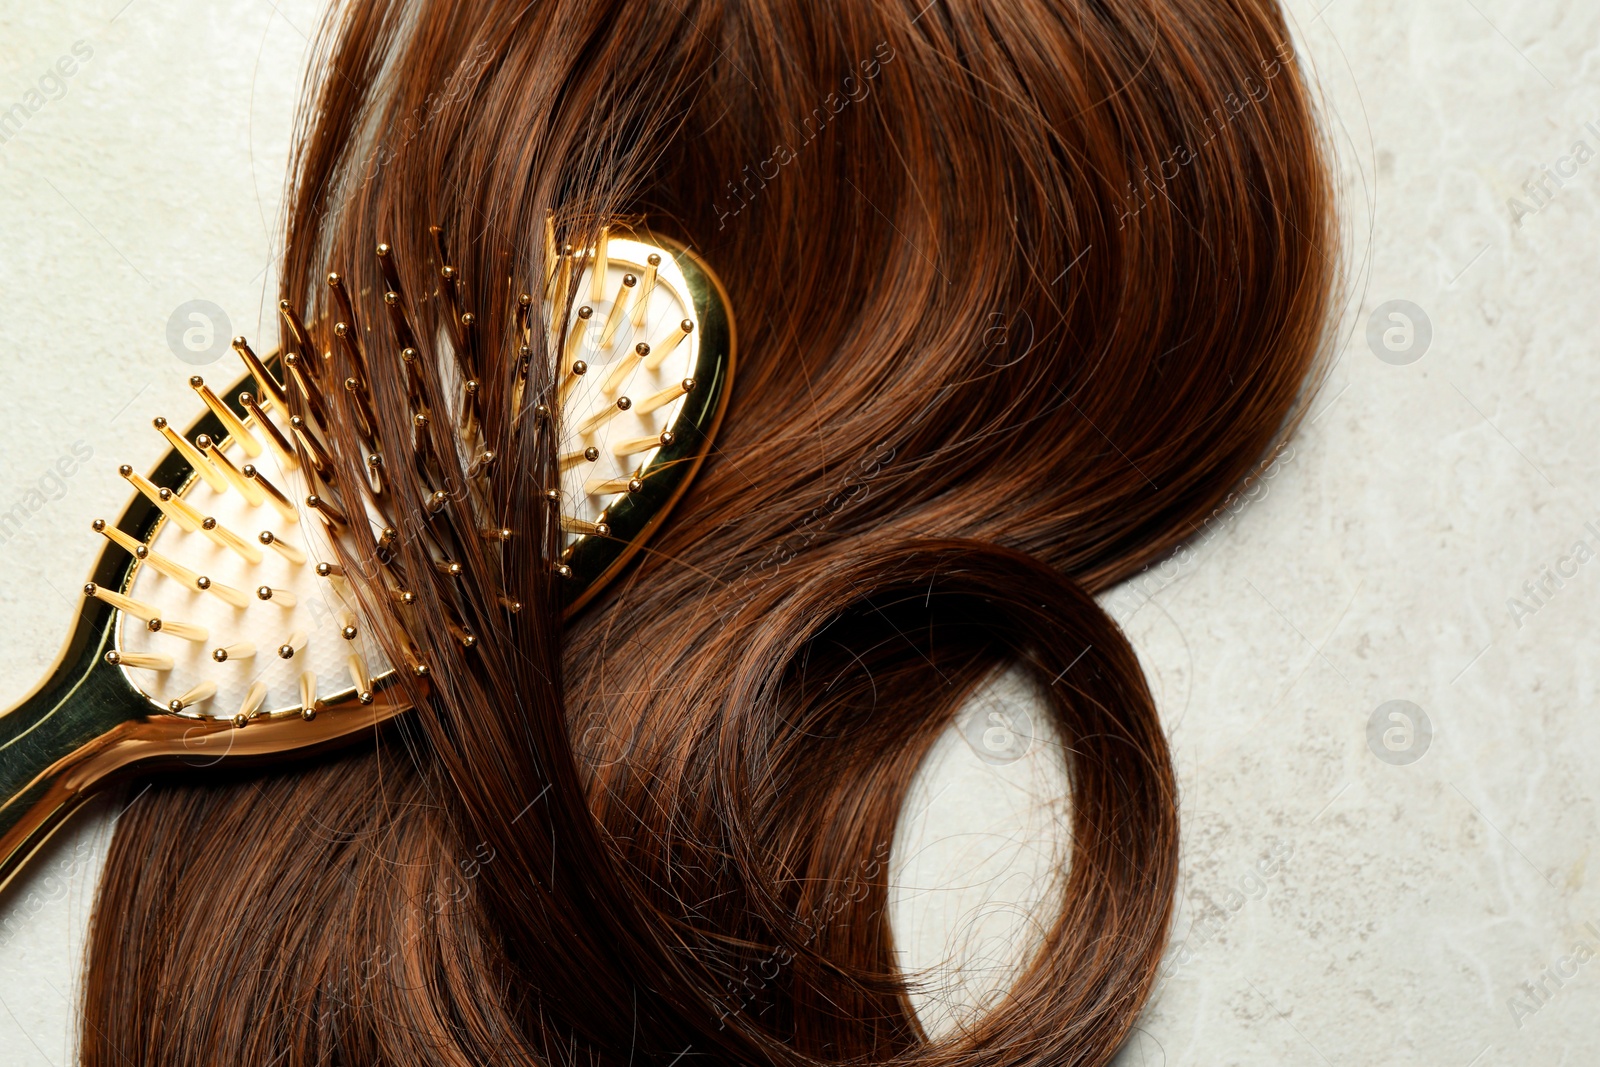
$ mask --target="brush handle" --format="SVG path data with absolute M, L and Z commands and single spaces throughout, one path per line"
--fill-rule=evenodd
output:
M 168 713 L 135 689 L 119 668 L 105 662 L 104 653 L 111 648 L 117 613 L 102 601 L 86 600 L 74 631 L 49 677 L 14 707 L 0 715 L 0 890 L 83 803 L 122 775 L 157 768 L 208 768 L 227 760 L 230 764 L 309 757 L 372 736 L 376 727 L 411 707 L 407 691 L 390 677 L 375 683 L 372 703 L 362 706 L 354 694 L 328 701 L 313 722 L 294 714 L 237 728 L 226 718 L 185 717 Z M 109 551 L 102 560 L 102 568 L 123 565 Z M 115 589 L 116 573 L 105 573 L 106 584 Z
M 0 887 L 4 886 L 23 864 L 108 777 L 135 757 L 140 726 L 151 710 L 116 669 L 101 659 L 110 641 L 114 611 L 98 601 L 85 601 L 71 636 L 50 675 L 33 692 L 0 716 Z

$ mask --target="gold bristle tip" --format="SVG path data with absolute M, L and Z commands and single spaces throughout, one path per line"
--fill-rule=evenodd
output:
M 214 517 L 206 517 L 199 524 L 200 530 L 219 546 L 228 548 L 252 565 L 260 563 L 263 557 L 260 549 L 218 522 Z
M 280 467 L 285 471 L 291 472 L 299 469 L 300 462 L 294 446 L 274 422 L 270 419 L 252 394 L 246 392 L 240 394 L 240 402 L 251 414 L 266 440 Z M 280 412 L 288 409 L 286 400 L 280 407 Z
M 253 459 L 260 455 L 263 447 L 249 429 L 203 380 L 199 375 L 189 378 L 189 383 L 205 404 L 223 425 L 232 439 L 243 449 L 247 456 Z
M 251 485 L 262 499 L 271 504 L 284 520 L 291 523 L 299 523 L 299 511 L 285 494 L 270 481 L 253 464 L 245 464 L 240 471 L 247 484 Z
M 293 592 L 285 589 L 277 589 L 263 584 L 256 589 L 256 597 L 263 602 L 271 602 L 285 609 L 293 608 L 297 602 L 297 597 Z
M 674 331 L 659 341 L 653 354 L 647 357 L 644 362 L 646 369 L 654 372 L 664 361 L 694 329 L 694 322 L 689 319 L 683 319 Z
M 349 524 L 343 513 L 316 494 L 309 494 L 306 499 L 306 504 L 322 518 L 330 527 L 341 528 Z
M 199 575 L 194 580 L 194 587 L 203 592 L 210 592 L 236 608 L 245 608 L 248 604 L 248 598 L 243 592 L 221 583 L 215 582 L 207 576 Z
M 633 351 L 622 359 L 614 368 L 602 385 L 602 391 L 607 395 L 614 393 L 622 383 L 635 369 L 642 358 L 648 356 L 650 352 L 650 346 L 642 341 L 635 345 Z
M 611 447 L 612 454 L 620 457 L 632 455 L 659 447 L 670 446 L 675 440 L 675 435 L 671 430 L 667 430 L 656 436 L 647 436 L 619 442 Z
M 139 653 L 110 650 L 105 655 L 105 662 L 113 666 L 117 666 L 158 671 L 167 671 L 172 669 L 175 661 L 172 656 L 160 653 Z
M 257 679 L 250 686 L 238 712 L 234 720 L 236 725 L 240 725 L 241 718 L 246 722 L 257 714 L 266 697 L 267 689 L 263 681 Z
M 166 419 L 158 416 L 151 421 L 153 425 L 201 478 L 214 490 L 220 492 L 225 491 L 229 484 L 221 471 L 217 470 L 205 455 L 203 446 L 197 448 L 181 435 L 173 430 Z
M 249 478 L 233 464 L 208 435 L 203 434 L 196 438 L 196 445 L 225 480 L 225 485 L 230 485 L 240 493 L 252 507 L 257 507 L 266 501 L 266 496 L 259 484 Z
M 594 413 L 575 428 L 580 435 L 586 435 L 592 433 L 611 418 L 629 410 L 633 407 L 633 401 L 627 396 L 619 397 L 614 404 Z
M 155 618 L 149 621 L 145 626 L 150 632 L 165 634 L 200 645 L 208 640 L 209 632 L 205 627 Z
M 130 465 L 124 464 L 119 467 L 119 474 L 133 485 L 139 493 L 161 510 L 164 515 L 171 519 L 187 532 L 196 532 L 198 528 L 198 519 L 197 514 L 168 490 L 157 487 L 145 477 L 134 472 Z
M 635 494 L 641 491 L 643 487 L 643 480 L 636 475 L 625 479 L 621 478 L 594 478 L 584 484 L 584 493 L 591 496 L 601 496 L 619 493 Z
M 232 346 L 245 365 L 247 371 L 264 392 L 266 400 L 279 410 L 284 411 L 287 407 L 286 397 L 281 385 L 265 367 L 259 358 L 251 348 L 246 338 L 241 335 L 233 339 Z M 249 407 L 248 394 L 241 394 L 239 401 Z
M 653 411 L 686 395 L 694 390 L 696 383 L 693 378 L 686 378 L 677 384 L 664 389 L 640 402 L 637 409 L 639 414 L 643 415 Z
M 372 703 L 371 682 L 364 659 L 358 654 L 351 654 L 347 662 L 349 673 L 357 692 L 357 700 L 365 705 Z
M 283 540 L 270 531 L 262 531 L 258 536 L 258 541 L 263 545 L 271 548 L 293 565 L 303 565 L 308 558 L 305 552 L 297 546 Z
M 181 696 L 169 702 L 168 708 L 174 713 L 179 713 L 191 706 L 209 699 L 216 693 L 217 686 L 214 681 L 207 680 L 198 683 Z
M 594 522 L 570 516 L 562 515 L 561 520 L 561 526 L 566 532 L 605 537 L 610 535 L 610 526 L 604 522 Z
M 313 671 L 307 670 L 301 674 L 299 679 L 302 717 L 307 720 L 313 719 L 320 705 L 316 695 L 317 687 L 316 675 Z
M 159 621 L 160 615 L 159 609 L 154 606 L 102 587 L 92 582 L 84 585 L 83 592 L 87 598 L 98 599 L 127 614 L 146 622 Z

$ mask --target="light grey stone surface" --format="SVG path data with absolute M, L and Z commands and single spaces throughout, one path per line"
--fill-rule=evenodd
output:
M 1597 820 L 1592 788 L 1600 745 L 1592 635 L 1600 630 L 1600 474 L 1592 433 L 1600 376 L 1594 341 L 1595 250 L 1600 228 L 1600 8 L 1588 4 L 1494 0 L 1292 3 L 1298 47 L 1314 66 L 1345 181 L 1348 291 L 1329 380 L 1304 428 L 1257 487 L 1219 515 L 1184 553 L 1104 598 L 1138 646 L 1172 737 L 1183 797 L 1183 879 L 1171 951 L 1125 1064 L 1588 1064 L 1600 996 L 1600 892 L 1586 877 Z M 149 416 L 190 410 L 185 365 L 166 346 L 168 316 L 187 300 L 209 299 L 234 317 L 219 333 L 261 334 L 276 285 L 269 268 L 301 58 L 318 13 L 315 0 L 39 4 L 0 2 L 0 108 L 19 100 L 80 40 L 93 53 L 0 149 L 0 511 L 37 498 L 27 522 L 0 542 L 0 617 L 7 629 L 0 704 L 22 694 L 53 660 L 97 544 L 87 524 L 125 499 L 114 465 L 156 453 Z M 954 727 L 929 759 L 894 847 L 894 919 L 906 968 L 926 975 L 919 1006 L 932 1028 L 956 1027 L 1026 955 L 1031 916 L 1046 907 L 1062 861 L 1059 751 L 1043 729 L 1023 760 L 997 763 Z M 88 906 L 114 805 L 77 825 L 0 905 L 0 1046 L 6 1063 L 66 1064 Z M 1425 313 L 1432 339 L 1404 352 L 1405 322 L 1372 315 L 1401 300 Z M 94 456 L 58 484 L 48 472 L 79 441 Z M 1537 197 L 1523 186 L 1552 172 Z
M 215 333 L 260 336 L 275 307 L 276 281 L 269 269 L 279 219 L 293 107 L 320 4 L 303 0 L 95 0 L 79 4 L 0 0 L 0 110 L 8 109 L 47 78 L 42 105 L 0 147 L 0 278 L 4 315 L 0 330 L 0 515 L 23 503 L 29 513 L 22 526 L 0 525 L 0 618 L 7 634 L 0 664 L 0 707 L 25 693 L 55 660 L 100 540 L 89 522 L 120 509 L 129 494 L 115 470 L 121 461 L 145 464 L 160 453 L 151 417 L 188 415 L 195 405 L 185 377 L 199 370 L 176 358 L 166 341 L 169 316 L 191 299 L 210 300 L 233 317 Z M 115 805 L 74 824 L 0 901 L 0 1063 L 18 1067 L 72 1062 L 72 1014 L 90 905 Z M 90 54 L 58 91 L 47 75 L 80 41 Z M 69 478 L 51 480 L 52 467 L 76 447 L 93 453 Z

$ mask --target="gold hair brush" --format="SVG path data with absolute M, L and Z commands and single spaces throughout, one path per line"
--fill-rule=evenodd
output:
M 341 359 L 316 351 L 296 310 L 282 303 L 285 342 L 277 355 L 260 359 L 242 337 L 233 344 L 248 373 L 226 390 L 197 376 L 189 381 L 207 411 L 185 434 L 162 417 L 153 422 L 170 449 L 150 473 L 119 469 L 137 492 L 118 520 L 93 523 L 108 543 L 93 567 L 78 618 L 48 677 L 0 718 L 0 886 L 4 885 L 83 800 L 124 771 L 310 753 L 352 738 L 409 707 L 393 666 L 368 639 L 350 583 L 369 579 L 341 572 L 332 543 L 371 535 L 367 553 L 382 554 L 398 534 L 372 501 L 384 496 L 385 460 L 375 448 L 368 453 L 368 485 L 334 503 L 326 435 L 336 387 L 363 441 L 373 445 L 369 374 L 410 375 L 421 353 L 388 247 L 379 246 L 390 322 L 358 328 L 342 278 L 329 274 Z M 529 346 L 540 329 L 558 368 L 550 389 L 535 397 L 519 382 L 512 400 L 538 417 L 560 420 L 559 486 L 546 492 L 560 506 L 561 553 L 550 562 L 567 588 L 567 614 L 577 611 L 620 569 L 666 516 L 705 456 L 725 408 L 734 355 L 734 325 L 722 286 L 689 251 L 651 236 L 623 237 L 604 230 L 592 248 L 557 248 L 549 225 L 542 316 L 528 295 L 519 300 L 516 334 Z M 446 406 L 472 476 L 494 461 L 479 437 L 469 343 L 456 346 L 455 402 Z M 442 264 L 434 293 L 458 338 L 476 324 L 459 306 L 456 271 Z M 441 621 L 469 648 L 476 638 L 455 622 Z M 401 668 L 425 678 L 428 665 L 415 658 Z M 491 523 L 481 534 L 492 541 L 511 535 Z M 424 513 L 448 500 L 417 501 Z

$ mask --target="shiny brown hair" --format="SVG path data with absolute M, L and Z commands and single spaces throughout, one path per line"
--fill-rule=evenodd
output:
M 81 1048 L 87 1065 L 426 1065 L 1103 1064 L 1115 1054 L 1149 994 L 1168 928 L 1177 864 L 1177 794 L 1160 722 L 1133 651 L 1092 597 L 1179 544 L 1294 424 L 1323 351 L 1336 254 L 1327 159 L 1286 29 L 1272 0 L 355 0 L 331 14 L 317 43 L 293 165 L 282 274 L 285 296 L 314 322 L 331 306 L 325 271 L 342 272 L 362 334 L 394 499 L 450 493 L 446 514 L 408 528 L 356 585 L 393 661 L 427 662 L 432 684 L 416 710 L 355 750 L 272 770 L 159 781 L 119 821 L 91 930 Z M 580 249 L 602 224 L 641 223 L 691 246 L 725 281 L 740 330 L 740 371 L 718 445 L 662 533 L 619 582 L 565 626 L 544 487 L 556 483 L 551 427 L 513 402 L 524 367 L 513 330 L 518 293 L 539 290 L 547 216 Z M 1033 672 L 1068 753 L 1073 830 L 1060 910 L 1010 993 L 970 1027 L 930 1040 L 912 1009 L 887 922 L 887 851 L 911 778 L 932 742 L 983 680 L 1008 663 Z M 412 396 L 379 298 L 394 282 L 414 297 L 423 339 L 458 329 L 438 295 L 446 261 L 481 329 L 471 341 L 493 474 L 488 500 L 511 540 L 467 537 L 466 458 L 435 444 L 427 462 L 403 462 L 416 404 L 441 406 L 445 386 L 430 356 Z M 341 400 L 331 442 L 340 477 L 357 478 L 361 456 Z M 451 537 L 465 573 L 452 579 L 430 566 L 437 537 Z M 551 382 L 551 359 L 533 359 L 528 396 Z M 389 242 L 399 277 L 385 280 L 373 247 Z M 382 588 L 401 581 L 417 603 L 398 608 Z M 480 640 L 464 649 L 445 621 L 468 623 Z

